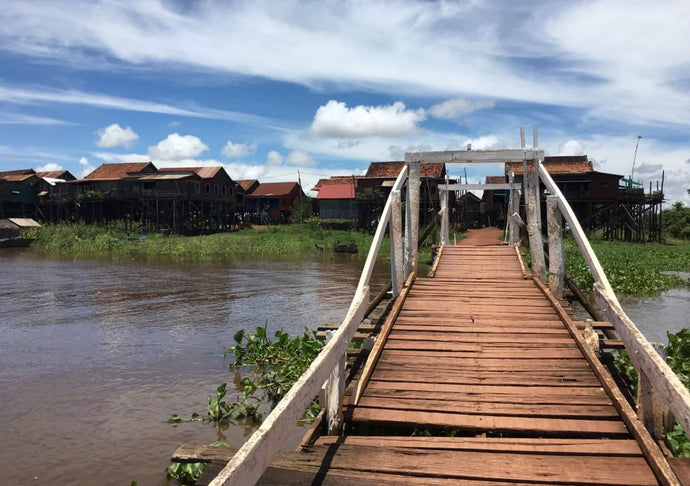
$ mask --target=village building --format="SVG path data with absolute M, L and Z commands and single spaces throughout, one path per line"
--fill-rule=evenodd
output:
M 39 186 L 41 179 L 33 169 L 20 169 L 0 172 L 0 217 L 31 217 L 36 215 L 36 211 L 38 199 Z
M 245 195 L 245 203 L 246 209 L 252 216 L 252 220 L 260 224 L 281 223 L 285 223 L 289 222 L 291 214 L 298 204 L 309 201 L 298 182 L 276 182 L 274 183 L 261 183 L 250 193 Z

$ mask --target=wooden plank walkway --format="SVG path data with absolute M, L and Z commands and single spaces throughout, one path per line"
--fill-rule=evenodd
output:
M 514 248 L 498 244 L 498 233 L 480 232 L 461 245 L 445 247 L 434 278 L 417 278 L 394 324 L 358 405 L 345 404 L 346 435 L 342 437 L 321 437 L 301 452 L 279 454 L 258 484 L 280 484 L 489 485 L 565 484 L 650 485 L 658 483 L 637 442 L 632 437 L 604 388 L 556 311 L 531 279 L 525 279 Z

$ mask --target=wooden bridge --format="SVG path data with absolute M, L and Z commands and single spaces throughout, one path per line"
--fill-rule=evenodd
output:
M 389 485 L 584 484 L 631 485 L 682 484 L 687 464 L 667 458 L 658 442 L 671 414 L 685 427 L 688 423 L 690 396 L 662 359 L 623 313 L 590 247 L 549 175 L 540 166 L 538 148 L 513 151 L 429 153 L 412 154 L 391 193 L 358 289 L 346 319 L 314 363 L 240 451 L 183 446 L 175 453 L 174 460 L 222 460 L 212 485 L 277 484 Z M 460 245 L 442 245 L 429 278 L 416 278 L 415 178 L 419 173 L 419 160 L 448 161 L 524 160 L 532 163 L 553 196 L 549 205 L 550 277 L 547 285 L 541 237 L 532 181 L 522 186 L 534 273 L 527 269 L 517 246 L 500 242 L 501 231 L 489 230 L 473 231 Z M 345 372 L 345 348 L 361 323 L 368 303 L 368 278 L 387 224 L 390 228 L 393 303 L 364 364 Z M 590 325 L 576 319 L 562 297 L 561 212 L 570 225 L 597 282 L 598 303 L 610 321 Z M 641 378 L 637 413 L 629 404 L 600 360 L 596 327 L 617 333 L 630 351 Z M 325 381 L 326 396 L 322 396 L 326 436 L 311 432 L 298 452 L 278 452 L 290 426 L 299 418 Z M 403 233 L 400 190 L 407 179 L 407 216 Z M 517 243 L 519 200 L 511 198 L 516 215 L 511 226 L 511 240 Z M 443 204 L 442 242 L 448 242 L 447 204 Z M 511 194 L 521 193 L 511 184 Z

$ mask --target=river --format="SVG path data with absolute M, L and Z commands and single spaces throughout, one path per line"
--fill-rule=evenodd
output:
M 337 254 L 271 261 L 238 261 L 219 264 L 174 265 L 167 263 L 122 262 L 40 258 L 27 249 L 0 252 L 0 304 L 3 312 L 0 327 L 0 442 L 0 484 L 63 485 L 128 485 L 135 480 L 140 485 L 168 485 L 164 472 L 174 449 L 182 443 L 209 443 L 222 439 L 239 448 L 250 431 L 236 425 L 219 434 L 212 424 L 188 423 L 173 426 L 165 422 L 171 414 L 189 417 L 193 411 L 205 413 L 208 397 L 221 383 L 234 381 L 221 352 L 233 343 L 234 332 L 267 324 L 270 335 L 280 328 L 295 334 L 322 324 L 342 321 L 364 265 L 361 257 Z M 376 267 L 372 283 L 376 290 L 387 279 L 388 263 Z M 295 430 L 292 447 L 299 441 L 301 430 Z
M 166 480 L 164 472 L 174 448 L 183 443 L 209 443 L 222 439 L 239 448 L 251 430 L 236 425 L 220 432 L 211 424 L 187 423 L 173 426 L 165 422 L 170 415 L 190 416 L 193 411 L 205 413 L 207 396 L 222 382 L 234 382 L 221 353 L 232 344 L 234 332 L 267 324 L 270 334 L 280 327 L 294 334 L 321 324 L 338 322 L 343 319 L 364 261 L 354 255 L 321 255 L 308 258 L 184 265 L 159 262 L 121 262 L 43 258 L 29 250 L 0 251 L 0 309 L 0 442 L 1 485 L 127 485 L 136 480 L 139 486 L 177 484 Z M 686 326 L 690 291 L 678 288 L 653 299 L 623 299 L 623 305 L 650 340 L 666 342 L 665 333 Z M 372 281 L 376 290 L 388 277 L 388 264 L 378 264 Z M 288 448 L 297 444 L 302 432 L 297 428 Z

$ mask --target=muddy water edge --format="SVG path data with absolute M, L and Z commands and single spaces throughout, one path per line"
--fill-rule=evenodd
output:
M 238 448 L 252 431 L 250 426 L 235 425 L 220 431 L 210 424 L 186 423 L 173 426 L 165 422 L 172 413 L 187 417 L 193 412 L 205 413 L 207 397 L 224 381 L 230 390 L 236 374 L 229 372 L 221 353 L 232 344 L 234 332 L 267 324 L 269 335 L 281 328 L 295 335 L 322 324 L 339 322 L 343 318 L 361 272 L 364 258 L 351 255 L 331 254 L 289 259 L 184 265 L 156 262 L 57 259 L 40 257 L 29 249 L 0 252 L 0 310 L 0 464 L 4 464 L 0 485 L 124 485 L 136 480 L 139 485 L 177 484 L 164 478 L 171 451 L 184 442 L 210 443 L 221 439 Z M 377 290 L 388 277 L 389 264 L 381 261 L 376 267 L 371 286 Z M 294 447 L 303 433 L 297 427 L 290 447 Z

